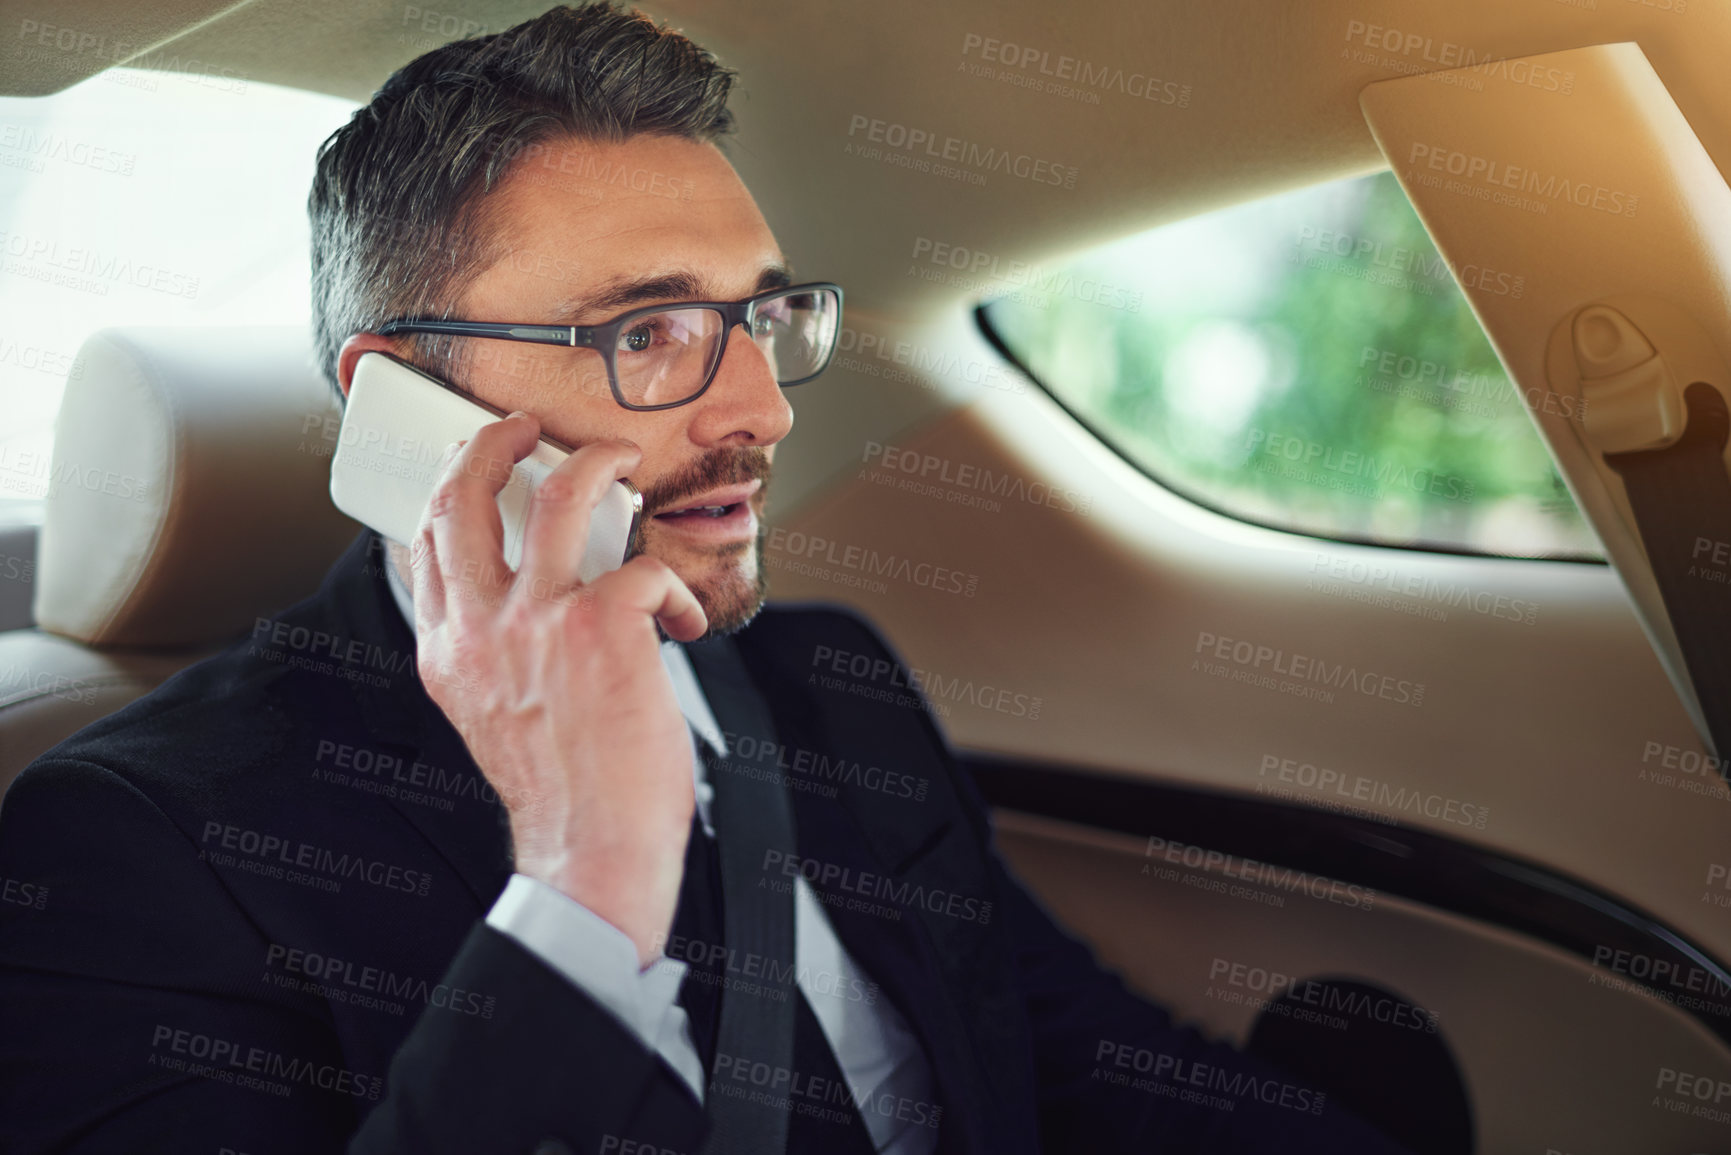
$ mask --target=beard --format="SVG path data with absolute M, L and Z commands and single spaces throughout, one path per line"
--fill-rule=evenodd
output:
M 760 447 L 713 451 L 688 468 L 644 491 L 645 516 L 641 519 L 626 554 L 627 559 L 650 550 L 653 513 L 678 508 L 683 500 L 717 487 L 757 478 L 762 484 L 752 500 L 758 521 L 754 541 L 731 543 L 699 557 L 703 570 L 694 572 L 689 552 L 680 558 L 660 557 L 686 584 L 705 612 L 708 626 L 698 642 L 735 633 L 747 626 L 761 609 L 768 591 L 763 555 L 769 529 L 764 518 L 771 468 L 769 457 Z M 671 640 L 657 621 L 656 628 L 660 641 Z
M 755 540 L 749 548 L 742 547 L 734 551 L 740 560 L 734 564 L 724 566 L 720 572 L 687 584 L 705 611 L 708 626 L 698 641 L 730 635 L 744 628 L 760 611 L 767 595 L 767 579 L 764 571 L 763 554 L 768 528 L 760 520 Z M 749 573 L 744 570 L 748 561 Z

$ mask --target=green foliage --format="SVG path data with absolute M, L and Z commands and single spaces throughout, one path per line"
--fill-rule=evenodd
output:
M 1036 273 L 1027 286 L 987 305 L 987 321 L 1037 378 L 1147 472 L 1179 492 L 1250 520 L 1325 536 L 1528 556 L 1599 556 L 1598 542 L 1572 503 L 1539 436 L 1462 294 L 1391 173 L 1302 190 L 1156 230 Z M 1099 283 L 1120 288 L 1116 295 L 1097 292 Z

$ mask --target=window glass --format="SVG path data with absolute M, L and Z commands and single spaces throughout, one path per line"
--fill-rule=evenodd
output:
M 53 419 L 77 350 L 89 333 L 110 326 L 305 323 L 309 316 L 307 198 L 316 146 L 353 112 L 353 102 L 233 77 L 111 69 L 51 97 L 0 99 L 0 521 L 26 516 L 48 490 Z
M 1440 255 L 1392 175 L 1384 171 L 1254 202 L 1140 234 L 1048 267 L 1015 269 L 1002 278 L 1010 291 L 983 306 L 980 317 L 991 335 L 1069 410 L 1146 473 L 1202 504 L 1260 524 L 1333 538 L 1397 546 L 1537 557 L 1600 558 L 1598 541 L 1574 505 L 1519 398 Z M 1522 279 L 1490 271 L 1486 291 L 1523 292 Z

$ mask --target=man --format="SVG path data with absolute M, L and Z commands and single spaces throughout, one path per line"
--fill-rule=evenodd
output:
M 409 549 L 363 533 L 314 597 L 43 756 L 14 785 L 0 825 L 0 875 L 36 880 L 54 899 L 40 911 L 0 911 L 0 1146 L 9 1151 L 698 1152 L 1335 1151 L 1392 1149 L 1317 1094 L 1172 1024 L 1105 973 L 1032 902 L 994 855 L 982 806 L 925 713 L 810 687 L 804 673 L 824 648 L 896 660 L 867 625 L 833 609 L 761 609 L 765 483 L 793 417 L 782 390 L 828 361 L 840 299 L 826 286 L 799 287 L 753 201 L 716 145 L 729 129 L 727 73 L 692 43 L 637 16 L 605 6 L 557 10 L 504 33 L 443 47 L 401 69 L 322 149 L 313 193 L 315 320 L 323 367 L 345 396 L 367 352 L 401 356 L 508 413 L 453 451 Z M 632 559 L 587 586 L 574 578 L 592 508 L 618 476 L 643 490 L 646 516 Z M 535 490 L 519 569 L 505 567 L 495 495 L 541 433 L 579 448 Z M 819 780 L 809 767 L 831 757 L 872 771 Z M 339 639 L 335 663 L 303 660 L 311 637 Z M 450 321 L 499 323 L 488 335 L 451 336 Z M 579 326 L 584 342 L 546 343 L 552 326 Z

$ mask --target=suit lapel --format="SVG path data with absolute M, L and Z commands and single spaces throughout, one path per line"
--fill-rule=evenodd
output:
M 348 682 L 369 744 L 402 758 L 402 779 L 394 784 L 400 791 L 417 791 L 451 803 L 450 809 L 407 803 L 394 794 L 386 796 L 392 806 L 462 878 L 482 914 L 502 890 L 512 871 L 506 812 L 459 735 L 422 686 L 415 668 L 416 638 L 391 595 L 384 569 L 389 560 L 376 534 L 365 530 L 333 569 L 326 582 L 337 637 L 379 647 L 383 666 L 391 671 L 380 686 L 365 678 Z

